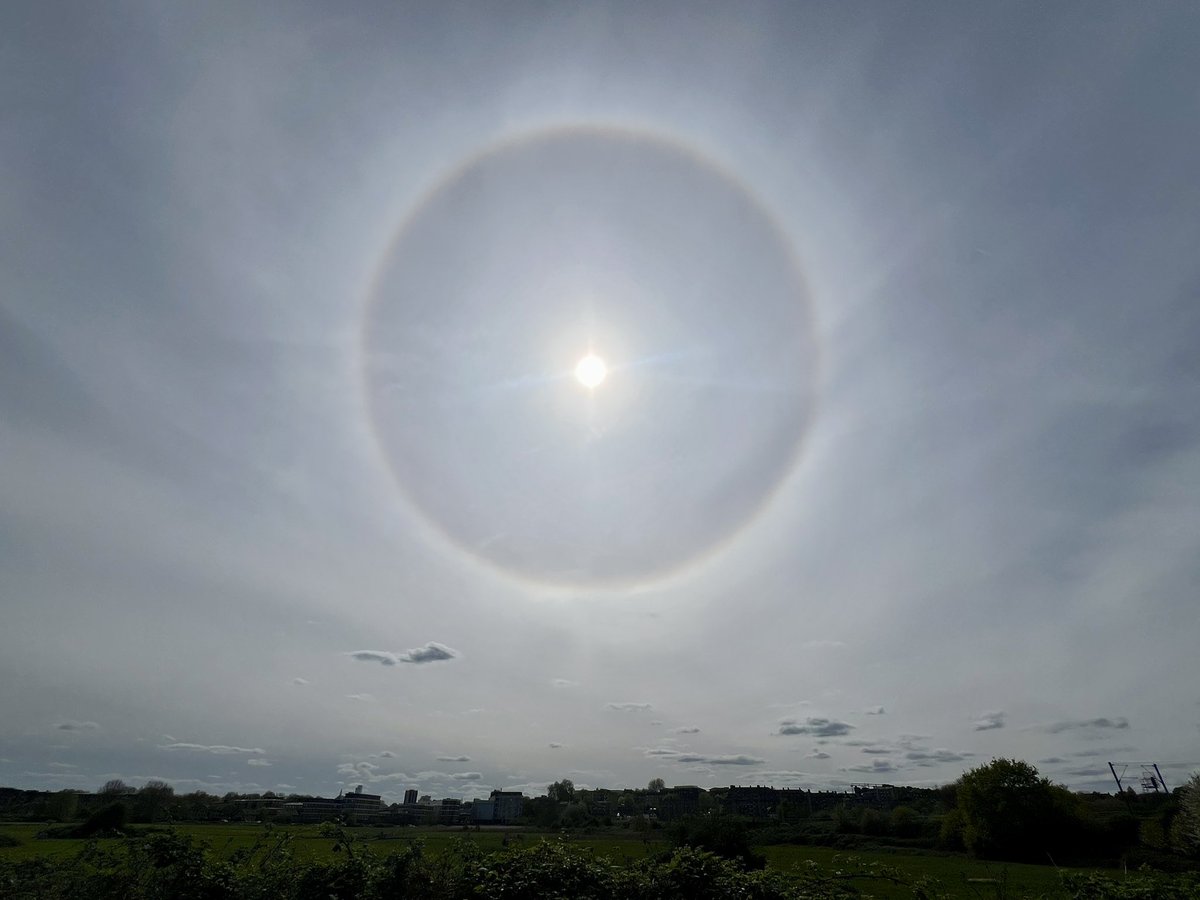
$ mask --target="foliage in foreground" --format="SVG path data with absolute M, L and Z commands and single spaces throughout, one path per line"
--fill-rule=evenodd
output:
M 166 900 L 383 900 L 387 898 L 418 898 L 422 900 L 537 900 L 551 898 L 587 900 L 844 900 L 872 897 L 872 886 L 887 886 L 888 896 L 935 900 L 950 896 L 935 880 L 912 880 L 887 867 L 847 859 L 833 868 L 809 864 L 791 872 L 749 871 L 710 852 L 685 846 L 627 867 L 563 843 L 543 841 L 535 845 L 488 852 L 462 840 L 445 853 L 428 855 L 418 840 L 384 857 L 359 848 L 345 831 L 332 827 L 328 833 L 339 856 L 334 862 L 315 862 L 294 854 L 289 834 L 267 830 L 255 846 L 221 860 L 201 841 L 169 831 L 133 836 L 107 848 L 91 841 L 76 857 L 0 864 L 0 897 L 23 900 L 85 897 L 118 900 Z M 1117 882 L 1097 875 L 1064 875 L 1061 897 L 1073 900 L 1182 900 L 1200 897 L 1200 876 L 1144 873 Z

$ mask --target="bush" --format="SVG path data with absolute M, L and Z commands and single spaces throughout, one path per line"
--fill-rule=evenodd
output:
M 674 843 L 679 846 L 707 851 L 721 858 L 736 862 L 745 870 L 757 870 L 765 867 L 766 859 L 752 850 L 749 837 L 749 827 L 745 821 L 726 815 L 713 815 L 698 817 L 688 817 L 673 824 L 669 832 Z

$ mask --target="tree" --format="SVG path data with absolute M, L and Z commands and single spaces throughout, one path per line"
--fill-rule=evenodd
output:
M 1026 762 L 1000 758 L 965 773 L 957 783 L 957 798 L 964 822 L 963 840 L 968 850 L 977 856 L 1015 860 L 1044 860 L 1053 840 L 1059 844 L 1074 837 L 1078 830 L 1079 822 L 1076 799 L 1066 789 L 1054 786 L 1047 778 L 1040 777 L 1036 768 Z
M 647 789 L 652 792 L 662 792 L 665 788 L 665 782 L 661 777 L 651 779 L 648 784 Z
M 133 790 L 122 780 L 118 778 L 107 781 L 99 792 L 104 795 L 121 795 L 129 793 Z
M 547 790 L 547 794 L 553 801 L 570 803 L 575 798 L 575 789 L 572 781 L 568 779 L 564 779 L 548 786 Z
M 153 822 L 167 816 L 169 806 L 174 797 L 174 789 L 164 781 L 152 779 L 137 791 L 135 798 L 135 818 L 144 821 Z
M 1184 851 L 1194 855 L 1200 855 L 1200 773 L 1194 773 L 1179 793 L 1180 809 L 1172 829 L 1178 836 L 1178 842 Z

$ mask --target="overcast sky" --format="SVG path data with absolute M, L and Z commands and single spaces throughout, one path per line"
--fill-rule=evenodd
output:
M 166 778 L 179 790 L 332 792 L 359 783 L 394 800 L 405 790 L 468 797 L 565 778 L 590 786 L 768 784 L 822 788 L 857 782 L 940 784 L 997 755 L 1023 758 L 1072 788 L 1110 788 L 1106 761 L 1157 761 L 1171 787 L 1200 763 L 1200 177 L 1200 13 L 1194 3 L 331 3 L 70 4 L 5 2 L 0 25 L 0 785 L 95 789 L 109 778 Z M 570 374 L 589 350 L 609 364 L 607 380 L 590 391 Z

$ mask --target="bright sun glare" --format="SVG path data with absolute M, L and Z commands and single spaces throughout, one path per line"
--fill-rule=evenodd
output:
M 579 360 L 574 371 L 575 376 L 580 383 L 590 389 L 594 389 L 604 381 L 607 373 L 607 367 L 604 360 L 590 352 Z

